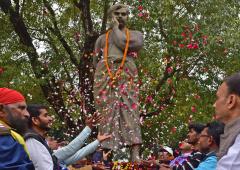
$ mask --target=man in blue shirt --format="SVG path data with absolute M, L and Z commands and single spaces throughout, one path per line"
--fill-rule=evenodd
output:
M 22 94 L 14 90 L 6 88 L 0 88 L 0 170 L 34 170 L 34 167 L 32 161 L 30 161 L 27 149 L 23 137 L 19 134 L 23 133 L 27 126 L 27 121 L 29 117 L 29 114 L 26 109 L 26 104 L 25 99 Z
M 222 123 L 218 122 L 212 122 L 208 124 L 207 124 L 203 131 L 201 132 L 199 140 L 199 144 L 200 152 L 201 152 L 207 155 L 195 170 L 215 170 L 217 165 L 217 160 L 216 153 L 219 147 L 220 141 L 220 135 L 223 134 L 224 130 L 224 126 Z
M 160 170 L 172 170 L 170 169 L 176 170 L 174 169 L 181 170 L 191 169 L 198 170 L 215 170 L 216 168 L 217 162 L 216 151 L 218 150 L 220 141 L 220 135 L 223 134 L 224 130 L 224 126 L 222 123 L 218 122 L 212 122 L 208 124 L 207 124 L 203 130 L 201 132 L 198 139 L 199 149 L 200 152 L 196 152 L 190 156 L 189 156 L 187 160 L 183 162 L 183 165 L 178 166 L 171 168 L 164 165 L 160 166 Z M 185 166 L 187 165 L 192 165 L 190 166 Z

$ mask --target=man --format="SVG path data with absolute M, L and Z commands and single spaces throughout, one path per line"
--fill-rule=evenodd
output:
M 28 105 L 27 109 L 30 114 L 29 125 L 30 129 L 25 135 L 26 144 L 30 154 L 30 156 L 36 169 L 37 170 L 52 170 L 59 169 L 60 164 L 64 165 L 63 166 L 72 164 L 81 159 L 87 155 L 95 151 L 100 143 L 110 137 L 110 135 L 98 135 L 97 140 L 96 140 L 85 147 L 81 148 L 84 144 L 91 132 L 91 128 L 102 118 L 96 114 L 86 120 L 86 126 L 82 132 L 72 141 L 66 146 L 56 150 L 52 151 L 48 145 L 45 139 L 47 132 L 50 130 L 53 119 L 48 113 L 46 106 L 40 105 L 35 104 L 33 105 Z
M 141 32 L 133 30 L 129 30 L 126 26 L 129 13 L 128 6 L 121 4 L 114 4 L 108 11 L 108 16 L 113 20 L 110 28 L 106 34 L 100 36 L 97 40 L 95 46 L 95 53 L 101 53 L 104 48 L 103 56 L 97 54 L 93 62 L 95 69 L 96 67 L 94 78 L 94 99 L 96 108 L 100 113 L 104 113 L 105 120 L 100 127 L 99 131 L 102 133 L 108 133 L 113 135 L 113 139 L 102 143 L 103 148 L 109 149 L 116 151 L 123 147 L 129 146 L 131 151 L 131 161 L 139 161 L 139 151 L 142 141 L 139 117 L 139 103 L 138 98 L 139 94 L 138 83 L 138 71 L 134 62 L 137 52 L 143 47 L 143 36 Z
M 95 153 L 92 155 L 92 159 L 91 159 L 94 164 L 93 165 L 94 169 L 99 169 L 97 170 L 104 169 L 109 169 L 111 165 L 110 162 L 111 164 L 111 152 L 113 151 L 109 150 L 103 150 L 102 148 L 98 148 L 100 149 L 97 149 Z
M 158 154 L 159 154 L 157 160 L 158 158 L 159 162 L 166 163 L 170 163 L 170 161 L 174 159 L 173 153 L 173 149 L 167 146 L 161 146 L 161 147 Z
M 205 154 L 199 152 L 199 145 L 198 140 L 199 142 L 200 135 L 202 131 L 205 127 L 203 124 L 195 123 L 193 123 L 188 126 L 189 131 L 186 137 L 188 137 L 187 142 L 193 145 L 193 152 L 188 156 L 187 160 L 186 160 L 181 164 L 176 165 L 171 167 L 171 169 L 169 165 L 163 164 L 160 165 L 160 170 L 171 170 L 169 169 L 178 170 L 192 170 L 197 167 L 198 167 L 199 163 L 205 158 Z
M 193 150 L 192 149 L 192 145 L 185 141 L 182 141 L 179 145 L 179 149 L 181 153 L 181 154 L 175 158 L 175 159 L 170 162 L 169 166 L 172 167 L 176 166 L 177 165 L 182 165 L 185 160 L 187 160 L 187 159 L 191 154 Z
M 199 140 L 199 146 L 200 152 L 206 155 L 206 156 L 195 170 L 214 170 L 216 169 L 217 161 L 216 153 L 218 150 L 220 142 L 220 135 L 223 134 L 224 130 L 224 124 L 223 124 L 219 122 L 212 122 L 208 124 L 207 124 L 203 131 L 201 133 Z
M 22 94 L 14 90 L 6 88 L 0 88 L 0 169 L 3 170 L 11 169 L 12 170 L 34 170 L 33 164 L 29 158 L 27 149 L 23 138 L 20 134 L 26 129 L 27 125 L 27 121 L 29 114 L 26 109 L 26 104 L 25 99 Z
M 168 165 L 166 164 L 169 164 L 174 158 L 173 153 L 173 149 L 167 146 L 162 146 L 161 144 L 160 148 L 159 148 L 155 146 L 153 149 L 153 153 L 149 156 L 147 161 L 143 160 L 142 162 L 144 166 L 148 169 L 150 168 L 152 170 L 158 170 L 159 168 L 160 163 Z
M 187 136 L 187 142 L 192 145 L 193 145 L 193 150 L 198 151 L 199 149 L 199 143 L 198 143 L 200 135 L 205 126 L 203 124 L 197 123 L 193 123 L 189 125 L 188 128 L 189 130 Z
M 240 148 L 239 150 L 240 142 L 240 71 L 226 78 L 220 86 L 217 91 L 216 96 L 216 100 L 214 104 L 215 112 L 216 119 L 224 123 L 225 125 L 224 133 L 220 139 L 220 146 L 218 156 L 219 160 L 217 166 L 217 170 L 239 170 L 240 164 Z

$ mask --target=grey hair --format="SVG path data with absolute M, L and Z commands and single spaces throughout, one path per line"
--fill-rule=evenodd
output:
M 110 18 L 112 13 L 112 12 L 119 9 L 124 8 L 126 8 L 127 12 L 128 15 L 130 13 L 128 5 L 118 3 L 116 4 L 115 4 L 108 9 L 107 13 Z

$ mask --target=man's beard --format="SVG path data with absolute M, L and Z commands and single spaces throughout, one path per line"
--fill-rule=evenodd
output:
M 41 122 L 40 121 L 39 128 L 45 131 L 50 131 L 48 130 L 52 129 L 45 124 Z
M 23 118 L 23 119 L 18 116 L 16 117 L 13 116 L 11 112 L 9 112 L 7 116 L 7 118 L 8 122 L 12 128 L 17 129 L 15 130 L 21 134 L 24 134 L 28 128 L 28 120 L 27 118 Z

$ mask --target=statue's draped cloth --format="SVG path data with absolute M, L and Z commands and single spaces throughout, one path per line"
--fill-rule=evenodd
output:
M 136 144 L 141 144 L 142 142 L 141 132 L 139 124 L 139 90 L 138 75 L 138 71 L 134 62 L 135 57 L 127 55 L 127 57 L 121 73 L 113 85 L 112 83 L 106 67 L 103 56 L 97 64 L 95 72 L 94 81 L 94 97 L 96 110 L 101 113 L 104 117 L 104 121 L 100 124 L 99 128 L 99 132 L 103 134 L 104 133 L 112 134 L 112 139 L 103 142 L 101 147 L 116 150 L 124 146 L 130 146 Z M 112 55 L 116 49 L 116 47 L 112 42 L 110 33 L 108 55 L 108 63 L 112 73 L 115 75 L 120 65 L 124 55 Z

